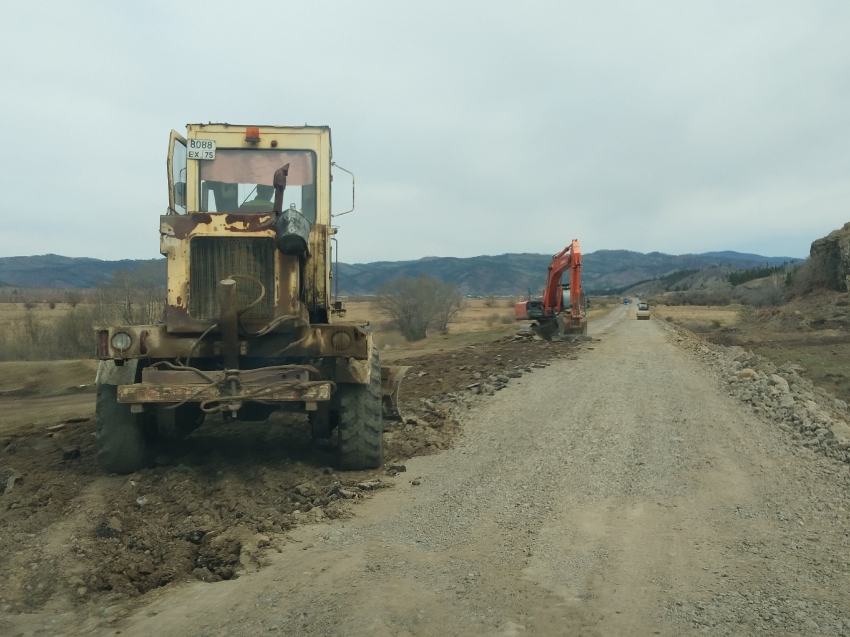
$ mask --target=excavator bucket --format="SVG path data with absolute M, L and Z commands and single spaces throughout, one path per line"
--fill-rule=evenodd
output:
M 587 321 L 585 317 L 578 319 L 571 319 L 569 314 L 565 312 L 557 316 L 558 333 L 563 340 L 583 340 L 587 332 Z
M 554 321 L 541 321 L 541 322 L 533 324 L 531 326 L 532 333 L 550 342 L 559 332 L 559 325 Z
M 381 373 L 382 399 L 383 415 L 386 420 L 403 421 L 398 405 L 398 397 L 400 385 L 402 380 L 410 366 L 381 366 Z
M 569 314 L 563 313 L 558 315 L 553 319 L 543 319 L 530 326 L 533 333 L 548 341 L 559 340 L 581 340 L 583 336 L 587 334 L 587 323 L 585 319 L 573 323 L 569 318 Z

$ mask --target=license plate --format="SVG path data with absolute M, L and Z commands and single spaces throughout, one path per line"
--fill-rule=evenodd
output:
M 214 140 L 197 139 L 188 139 L 188 159 L 201 160 L 215 160 L 216 144 Z

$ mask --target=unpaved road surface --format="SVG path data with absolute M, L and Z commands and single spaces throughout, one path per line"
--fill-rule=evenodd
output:
M 462 420 L 462 432 L 451 450 L 406 461 L 406 471 L 386 480 L 395 484 L 355 507 L 354 517 L 293 528 L 287 542 L 265 556 L 267 567 L 226 582 L 171 585 L 150 592 L 132 614 L 115 621 L 113 606 L 79 624 L 68 614 L 9 617 L 7 634 L 94 634 L 131 636 L 342 635 L 358 636 L 439 635 L 850 635 L 847 465 L 816 453 L 727 393 L 715 369 L 707 367 L 672 331 L 656 321 L 634 321 L 630 308 L 621 308 L 599 340 L 583 346 L 575 360 L 563 359 L 512 382 L 493 396 L 472 401 Z

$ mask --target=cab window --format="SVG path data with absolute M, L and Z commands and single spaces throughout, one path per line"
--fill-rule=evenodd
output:
M 293 204 L 312 224 L 316 218 L 316 157 L 314 152 L 304 150 L 226 149 L 218 148 L 215 160 L 199 160 L 199 170 L 201 199 L 200 212 L 228 212 L 259 213 L 272 211 L 274 198 L 273 181 L 274 172 L 289 163 L 287 183 L 284 193 L 283 209 L 289 208 Z

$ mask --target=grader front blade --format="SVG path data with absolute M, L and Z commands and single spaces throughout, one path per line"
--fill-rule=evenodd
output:
M 398 404 L 398 395 L 401 382 L 410 366 L 381 366 L 382 399 L 383 415 L 386 420 L 403 421 Z

